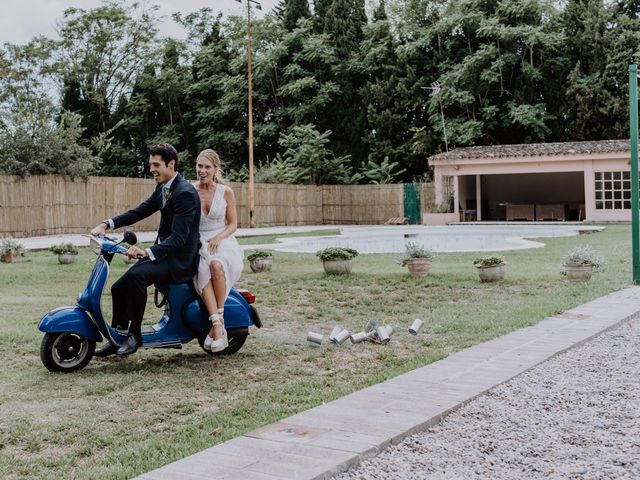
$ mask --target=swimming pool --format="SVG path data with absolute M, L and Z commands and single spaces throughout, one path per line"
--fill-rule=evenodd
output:
M 592 226 L 551 224 L 549 225 L 470 225 L 434 226 L 386 226 L 346 227 L 342 229 L 342 235 L 312 237 L 281 238 L 277 244 L 263 245 L 262 247 L 284 252 L 301 252 L 312 253 L 327 247 L 344 247 L 353 248 L 362 253 L 398 253 L 404 251 L 406 242 L 412 241 L 436 252 L 460 252 L 517 250 L 543 247 L 544 243 L 527 239 L 531 238 L 558 237 L 576 236 L 581 232 L 589 233 L 600 231 L 605 227 Z M 244 248 L 256 248 L 255 244 Z

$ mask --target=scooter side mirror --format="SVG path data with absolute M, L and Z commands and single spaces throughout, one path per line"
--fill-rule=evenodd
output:
M 135 245 L 137 242 L 137 238 L 136 234 L 132 231 L 128 230 L 124 232 L 124 236 L 123 241 L 129 244 L 130 245 Z

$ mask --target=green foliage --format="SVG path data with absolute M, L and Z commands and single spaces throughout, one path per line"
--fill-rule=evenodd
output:
M 414 242 L 407 242 L 405 245 L 405 251 L 403 255 L 397 257 L 396 262 L 405 267 L 410 259 L 416 259 L 420 258 L 429 260 L 430 262 L 435 256 L 433 251 L 421 245 Z
M 58 125 L 50 125 L 47 118 L 37 118 L 33 124 L 27 119 L 19 119 L 14 116 L 11 117 L 14 127 L 13 131 L 0 130 L 0 151 L 4 152 L 0 158 L 0 173 L 24 176 L 32 174 L 56 173 L 66 175 L 84 177 L 97 171 L 101 161 L 99 156 L 93 153 L 91 148 L 82 144 L 81 139 L 84 128 L 80 127 L 81 117 L 77 114 L 64 111 Z M 99 154 L 108 143 L 104 137 L 100 137 L 93 142 Z
M 506 263 L 504 258 L 499 256 L 482 256 L 484 257 L 479 257 L 474 260 L 473 264 L 477 267 L 482 267 L 502 265 Z
M 380 0 L 371 5 L 371 19 L 366 18 L 364 0 L 315 0 L 312 14 L 307 0 L 282 0 L 273 12 L 252 21 L 253 148 L 258 181 L 290 183 L 379 183 L 416 180 L 427 172 L 426 157 L 443 150 L 445 129 L 450 147 L 477 145 L 620 138 L 628 135 L 626 74 L 629 58 L 640 58 L 640 12 L 635 3 L 594 0 Z M 39 37 L 22 46 L 5 44 L 0 51 L 0 172 L 17 174 L 48 173 L 143 176 L 149 145 L 160 141 L 173 143 L 180 153 L 186 175 L 193 171 L 193 158 L 204 148 L 215 148 L 227 164 L 232 179 L 246 180 L 248 99 L 246 17 L 217 15 L 209 8 L 173 17 L 185 30 L 185 41 L 157 36 L 157 7 L 122 0 L 110 0 L 94 9 L 68 8 L 59 22 L 59 41 Z
M 388 184 L 397 182 L 401 174 L 407 170 L 405 169 L 394 171 L 398 166 L 398 162 L 391 163 L 388 157 L 385 157 L 383 161 L 379 164 L 371 160 L 362 166 L 362 171 L 364 175 L 369 181 L 369 183 L 376 184 Z
M 110 109 L 115 107 L 120 97 L 131 88 L 137 75 L 154 60 L 156 43 L 157 21 L 155 14 L 157 7 L 145 8 L 138 4 L 128 5 L 123 2 L 110 1 L 99 7 L 89 10 L 71 7 L 66 9 L 59 26 L 60 41 L 57 51 L 60 58 L 61 72 L 64 79 L 69 83 L 77 87 L 80 99 L 80 113 L 92 121 L 88 126 L 88 134 L 92 136 L 109 128 Z
M 445 202 L 438 205 L 433 208 L 432 212 L 435 213 L 452 213 L 451 205 L 450 202 Z
M 298 21 L 302 18 L 310 18 L 311 16 L 308 0 L 284 0 L 283 25 L 287 30 L 292 30 L 297 27 Z
M 8 252 L 12 252 L 17 255 L 18 254 L 22 255 L 26 252 L 24 245 L 20 243 L 11 237 L 9 236 L 7 237 L 0 237 L 0 255 L 4 255 Z
M 65 243 L 51 246 L 49 250 L 56 255 L 68 254 L 77 255 L 79 252 L 78 248 L 72 244 L 68 243 Z
M 343 260 L 350 260 L 356 257 L 359 253 L 355 250 L 350 248 L 334 247 L 329 247 L 318 251 L 316 254 L 322 261 Z
M 251 252 L 247 257 L 248 261 L 251 262 L 258 259 L 273 258 L 273 252 L 268 250 L 256 249 Z
M 606 260 L 599 254 L 595 250 L 591 245 L 580 245 L 570 249 L 564 256 L 562 259 L 562 265 L 579 264 L 588 264 L 592 265 L 596 271 L 605 269 L 607 264 Z
M 293 127 L 290 133 L 281 135 L 279 143 L 285 150 L 280 163 L 289 166 L 291 170 L 295 172 L 295 181 L 286 183 L 309 183 L 319 185 L 329 183 L 355 183 L 361 176 L 354 175 L 346 162 L 349 157 L 335 157 L 328 147 L 331 131 L 320 132 L 311 124 Z

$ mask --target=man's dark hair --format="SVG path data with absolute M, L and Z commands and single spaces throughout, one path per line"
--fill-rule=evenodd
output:
M 175 148 L 171 145 L 167 143 L 162 143 L 152 147 L 150 151 L 150 156 L 159 155 L 167 166 L 171 160 L 175 160 L 175 171 L 179 170 L 178 169 L 178 154 Z

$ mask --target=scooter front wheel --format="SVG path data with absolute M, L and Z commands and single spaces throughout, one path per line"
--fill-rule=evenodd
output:
M 74 333 L 66 332 L 58 332 L 54 333 L 46 333 L 42 341 L 40 348 L 40 355 L 42 362 L 47 369 L 53 372 L 60 372 L 67 373 L 79 370 L 85 367 L 94 355 L 95 347 L 95 341 L 90 340 Z

